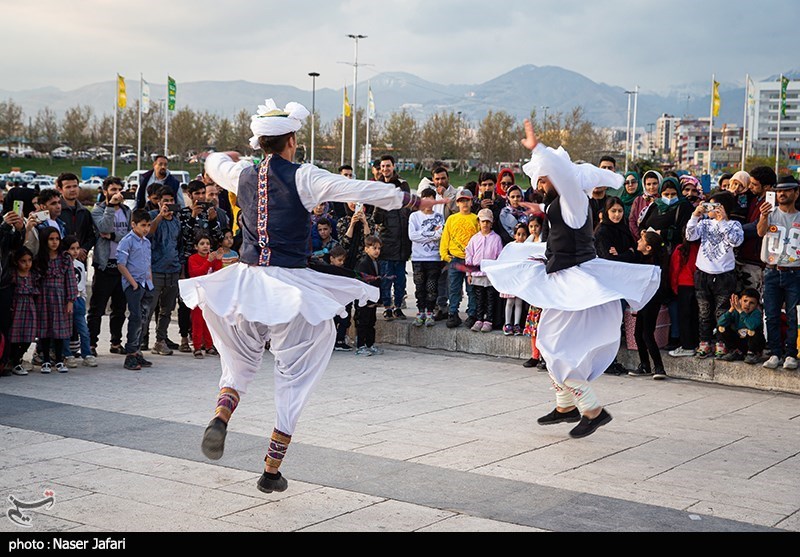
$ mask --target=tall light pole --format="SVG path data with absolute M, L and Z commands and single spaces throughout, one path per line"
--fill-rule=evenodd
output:
M 315 159 L 315 86 L 316 78 L 320 76 L 320 74 L 316 72 L 311 72 L 308 74 L 312 79 L 312 101 L 311 124 L 312 128 L 311 133 L 311 156 L 310 161 L 313 166 Z
M 632 137 L 631 158 L 632 162 L 636 157 L 636 129 L 638 110 L 638 104 L 639 86 L 637 85 L 634 91 L 634 108 L 632 130 Z
M 355 44 L 354 71 L 354 83 L 353 92 L 354 98 L 352 107 L 352 144 L 351 165 L 354 169 L 357 168 L 357 90 L 358 68 L 358 42 L 361 38 L 366 40 L 367 36 L 363 35 L 348 34 L 347 37 L 353 39 Z
M 631 104 L 631 96 L 635 93 L 632 91 L 626 91 L 624 92 L 628 97 L 627 117 L 626 130 L 625 157 L 625 173 L 627 174 L 629 168 L 630 156 L 630 146 Z

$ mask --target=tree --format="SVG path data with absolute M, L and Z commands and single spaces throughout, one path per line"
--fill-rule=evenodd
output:
M 312 120 L 311 116 L 308 116 L 300 129 L 297 133 L 297 142 L 300 147 L 305 149 L 305 158 L 307 162 L 311 162 L 311 151 L 312 139 L 311 134 L 312 124 Z M 319 113 L 317 112 L 314 119 L 315 137 L 314 136 L 315 150 L 320 145 L 320 141 L 322 139 L 322 127 Z M 319 151 L 315 151 L 315 158 L 320 160 Z
M 234 149 L 237 143 L 237 139 L 234 134 L 234 130 L 233 126 L 228 118 L 221 118 L 218 122 L 211 142 L 216 151 L 228 151 Z
M 100 118 L 95 117 L 91 126 L 91 137 L 93 145 L 109 145 L 113 144 L 113 116 L 104 113 Z
M 77 106 L 67 109 L 63 120 L 61 136 L 64 141 L 73 149 L 73 158 L 80 151 L 88 147 L 90 142 L 90 126 L 92 119 L 92 109 L 88 106 Z
M 252 131 L 250 130 L 251 116 L 247 109 L 243 109 L 238 112 L 233 121 L 233 133 L 235 140 L 232 147 L 235 151 L 244 154 L 250 154 L 253 150 L 249 144 L 249 140 L 252 135 Z
M 494 112 L 490 110 L 487 115 L 480 123 L 477 136 L 477 148 L 480 153 L 480 160 L 494 170 L 499 162 L 518 160 L 516 156 L 517 151 L 514 147 L 520 137 L 517 132 L 514 118 L 504 111 Z
M 436 113 L 424 124 L 421 131 L 419 143 L 420 153 L 424 158 L 441 159 L 459 159 L 460 155 L 464 153 L 466 140 L 464 123 L 460 115 L 452 112 L 446 113 Z
M 341 156 L 342 142 L 342 122 L 341 118 L 337 118 L 333 123 L 325 145 L 326 156 L 331 157 L 333 161 L 338 162 Z M 366 123 L 365 112 L 363 108 L 359 108 L 356 112 L 356 116 L 358 120 L 357 137 L 357 164 L 360 163 L 359 157 L 362 153 L 362 149 L 366 138 Z M 352 118 L 346 118 L 345 128 L 344 157 L 345 164 L 350 164 L 352 155 Z M 371 142 L 375 145 L 378 138 L 371 127 Z M 321 154 L 318 158 L 322 158 Z
M 19 140 L 24 128 L 23 119 L 23 111 L 21 106 L 16 104 L 13 100 L 9 100 L 0 102 L 0 139 L 8 143 Z
M 396 159 L 410 159 L 416 162 L 418 154 L 418 145 L 420 129 L 416 119 L 404 109 L 400 112 L 393 112 L 384 126 L 383 139 L 383 144 L 394 152 Z
M 38 111 L 34 121 L 30 139 L 34 147 L 38 151 L 48 153 L 52 161 L 51 151 L 59 146 L 59 123 L 56 115 L 54 111 L 48 107 L 46 107 Z
M 598 154 L 607 149 L 606 141 L 603 135 L 587 120 L 581 107 L 577 107 L 567 114 L 560 112 L 549 113 L 546 118 L 538 121 L 535 109 L 530 115 L 540 141 L 554 148 L 561 146 L 568 151 L 573 161 L 583 160 L 588 161 L 594 161 Z
M 172 152 L 185 156 L 190 149 L 200 150 L 206 147 L 206 142 L 205 125 L 203 121 L 203 116 L 188 108 L 181 108 L 170 121 L 170 135 L 169 140 Z

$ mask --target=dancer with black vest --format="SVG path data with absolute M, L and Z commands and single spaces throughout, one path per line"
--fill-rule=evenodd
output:
M 431 199 L 422 200 L 389 184 L 354 180 L 330 173 L 309 164 L 293 164 L 297 143 L 295 134 L 310 113 L 299 103 L 290 103 L 281 111 L 270 98 L 251 120 L 252 149 L 262 149 L 265 158 L 258 166 L 239 160 L 236 153 L 215 153 L 206 158 L 205 170 L 216 183 L 237 196 L 243 236 L 239 262 L 216 273 L 179 282 L 182 298 L 188 307 L 200 307 L 221 358 L 222 375 L 215 416 L 206 429 L 201 447 L 207 458 L 221 459 L 229 419 L 261 365 L 265 345 L 269 340 L 275 360 L 274 372 L 276 421 L 265 459 L 265 469 L 256 486 L 263 492 L 284 491 L 289 482 L 278 472 L 302 409 L 330 360 L 336 337 L 333 316 L 346 316 L 345 306 L 357 299 L 362 305 L 380 300 L 378 289 L 351 278 L 318 272 L 309 268 L 311 230 L 309 212 L 320 203 L 357 201 L 388 209 L 431 207 L 438 202 Z
M 592 434 L 597 428 L 610 422 L 612 417 L 599 403 L 590 382 L 604 373 L 616 356 L 620 343 L 619 326 L 622 320 L 621 298 L 627 300 L 634 310 L 642 308 L 658 289 L 660 274 L 659 267 L 614 262 L 598 258 L 594 247 L 589 195 L 596 186 L 621 187 L 621 175 L 586 164 L 573 164 L 564 149 L 553 150 L 538 142 L 531 123 L 526 120 L 523 146 L 532 151 L 531 161 L 523 167 L 524 172 L 544 191 L 549 232 L 545 250 L 535 243 L 514 244 L 507 247 L 497 261 L 484 261 L 482 267 L 497 290 L 513 294 L 542 309 L 537 335 L 537 346 L 546 362 L 556 391 L 556 409 L 537 420 L 540 425 L 581 422 L 569 432 L 571 437 L 578 438 Z M 525 204 L 531 211 L 540 210 L 540 205 Z

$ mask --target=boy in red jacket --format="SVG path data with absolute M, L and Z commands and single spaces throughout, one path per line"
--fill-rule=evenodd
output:
M 668 353 L 673 357 L 687 357 L 695 355 L 695 348 L 698 343 L 698 310 L 695 292 L 694 277 L 696 269 L 696 261 L 700 245 L 698 241 L 684 243 L 676 247 L 671 257 L 670 266 L 670 279 L 673 292 L 677 295 L 680 336 L 681 345 Z

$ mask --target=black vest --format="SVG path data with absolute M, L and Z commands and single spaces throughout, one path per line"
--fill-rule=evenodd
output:
M 593 259 L 597 257 L 593 236 L 593 229 L 590 208 L 587 208 L 587 218 L 582 227 L 576 230 L 570 227 L 564 222 L 560 206 L 560 198 L 556 198 L 547 208 L 547 219 L 549 231 L 547 239 L 546 255 L 547 259 L 546 268 L 548 274 L 572 267 Z

